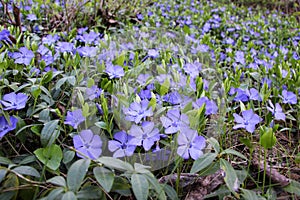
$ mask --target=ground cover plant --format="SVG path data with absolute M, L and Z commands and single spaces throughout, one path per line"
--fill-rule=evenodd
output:
M 182 1 L 155 0 L 151 1 L 38 1 L 1 1 L 0 8 L 0 162 L 0 199 L 206 199 L 298 199 L 300 195 L 299 100 L 300 88 L 299 23 L 294 15 L 286 15 L 275 10 L 256 11 L 251 7 L 237 6 L 233 3 L 223 4 L 219 2 L 190 0 Z

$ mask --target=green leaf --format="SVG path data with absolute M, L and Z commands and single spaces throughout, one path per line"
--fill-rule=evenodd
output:
M 47 200 L 52 200 L 61 199 L 62 193 L 64 192 L 64 188 L 58 187 L 60 188 L 56 188 L 49 193 L 47 197 Z
M 146 173 L 150 173 L 149 169 L 151 169 L 151 167 L 150 166 L 146 166 L 139 163 L 134 163 L 134 168 L 136 172 L 141 174 Z
M 105 122 L 101 121 L 100 122 L 96 122 L 95 125 L 100 128 L 106 130 L 107 130 L 107 124 Z
M 7 169 L 6 168 L 2 168 L 1 166 L 0 173 L 0 184 L 2 182 L 6 175 L 7 171 Z
M 283 190 L 292 194 L 296 194 L 296 195 L 300 196 L 300 183 L 294 180 L 291 180 L 290 184 L 284 187 Z
M 137 199 L 138 200 L 147 200 L 149 191 L 149 184 L 147 180 L 143 175 L 139 174 L 132 174 L 131 179 L 131 183 L 133 187 L 132 186 L 133 192 L 134 194 Z
M 274 133 L 273 134 L 273 129 L 271 128 L 264 127 L 263 129 L 262 127 L 260 131 L 262 135 L 261 134 L 260 141 L 260 145 L 264 147 L 266 149 L 272 148 L 276 143 L 277 140 Z
M 221 167 L 225 173 L 225 175 L 224 180 L 229 190 L 234 194 L 236 194 L 236 191 L 239 187 L 239 183 L 237 175 L 234 169 L 229 162 L 223 159 L 220 159 L 220 165 Z
M 206 140 L 213 146 L 213 147 L 217 154 L 218 153 L 220 152 L 220 146 L 219 142 L 214 138 L 212 137 Z
M 116 169 L 122 171 L 129 171 L 133 172 L 134 170 L 134 168 L 130 164 L 126 162 L 116 158 L 108 157 L 107 157 L 104 156 L 99 158 L 95 161 L 97 161 L 112 169 Z
M 42 85 L 47 83 L 51 81 L 53 77 L 53 71 L 51 70 L 46 73 L 44 75 L 42 79 L 41 85 L 42 83 Z
M 41 142 L 43 146 L 48 146 L 52 145 L 55 140 L 58 136 L 58 132 L 59 133 L 57 129 L 58 128 L 58 124 L 59 120 L 54 120 L 45 124 L 42 130 L 40 138 L 41 138 Z
M 73 163 L 69 169 L 67 175 L 67 185 L 70 191 L 77 192 L 79 189 L 88 170 L 88 168 L 90 164 L 90 159 L 82 159 Z
M 60 176 L 56 176 L 52 178 L 47 180 L 46 182 L 56 185 L 64 187 L 66 187 L 66 182 L 64 177 Z
M 40 175 L 38 171 L 34 168 L 29 166 L 18 166 L 20 167 L 16 167 L 11 170 L 19 174 L 32 176 L 36 177 L 40 177 Z
M 64 151 L 63 154 L 63 163 L 66 164 L 70 162 L 74 158 L 75 154 L 75 152 L 70 150 L 66 150 L 68 151 Z
M 158 195 L 158 199 L 161 200 L 166 200 L 167 198 L 165 194 L 164 189 L 165 185 L 160 184 L 154 175 L 150 173 L 146 174 L 145 175 L 145 176 L 147 179 L 149 183 L 154 189 L 157 195 Z
M 78 199 L 85 199 L 89 200 L 93 199 L 100 200 L 98 199 L 104 200 L 106 199 L 104 195 L 103 194 L 102 190 L 100 190 L 98 186 L 83 186 L 83 187 L 78 193 L 77 191 L 77 195 L 76 195 Z
M 170 86 L 170 82 L 168 78 L 167 78 L 160 87 L 160 94 L 161 96 L 166 94 L 169 90 Z
M 106 192 L 110 192 L 111 189 L 113 185 L 114 181 L 114 173 L 110 170 L 107 169 L 103 167 L 95 167 L 93 170 L 95 177 L 99 184 L 103 187 Z
M 194 162 L 193 167 L 192 165 L 191 173 L 197 173 L 205 168 L 211 164 L 217 156 L 219 154 L 215 153 L 206 153 L 195 161 Z
M 222 150 L 221 155 L 226 154 L 231 154 L 239 157 L 246 160 L 248 159 L 242 154 L 235 150 L 231 149 L 227 149 L 223 151 Z
M 262 200 L 266 198 L 264 198 L 261 196 L 260 196 L 255 192 L 251 190 L 240 188 L 240 189 L 242 192 L 242 194 L 241 194 L 244 199 L 247 200 Z
M 64 193 L 62 197 L 62 200 L 77 200 L 77 198 L 74 192 L 73 191 L 69 191 L 65 193 Z
M 90 88 L 94 85 L 95 85 L 95 82 L 93 78 L 89 78 L 87 82 L 87 87 Z
M 7 158 L 5 157 L 1 157 L 0 155 L 0 164 L 7 165 L 14 163 L 13 162 Z
M 35 151 L 34 152 L 38 159 L 49 168 L 53 170 L 57 170 L 60 165 L 60 163 L 62 159 L 62 151 L 60 147 L 57 145 L 55 144 L 44 148 L 40 148 Z
M 179 200 L 177 193 L 174 188 L 167 184 L 166 184 L 162 187 L 164 187 L 164 190 L 169 198 L 170 199 L 175 200 Z

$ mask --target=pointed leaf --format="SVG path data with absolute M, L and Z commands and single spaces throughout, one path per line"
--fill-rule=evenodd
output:
M 133 174 L 131 177 L 131 181 L 133 192 L 137 200 L 147 200 L 148 198 L 149 188 L 149 184 L 147 180 L 143 175 L 139 174 Z
M 43 146 L 49 146 L 53 144 L 54 140 L 58 137 L 57 133 L 57 129 L 59 120 L 52 120 L 54 121 L 47 122 L 44 126 L 42 130 L 40 138 L 41 138 L 41 142 Z
M 29 166 L 21 166 L 17 167 L 11 170 L 19 174 L 32 176 L 36 177 L 40 177 L 40 175 L 38 171 L 34 168 Z
M 217 153 L 207 153 L 205 154 L 195 161 L 194 162 L 193 167 L 192 165 L 191 173 L 197 173 L 205 168 L 211 164 L 217 156 Z
M 88 170 L 88 168 L 90 164 L 90 160 L 88 159 L 82 159 L 73 163 L 69 169 L 67 175 L 67 185 L 70 191 L 77 192 L 79 189 Z
M 66 182 L 64 178 L 65 177 L 60 176 L 56 176 L 52 178 L 47 180 L 46 182 L 56 185 L 64 187 L 66 187 Z
M 107 169 L 103 167 L 95 167 L 93 171 L 97 181 L 103 187 L 106 192 L 110 192 L 111 189 L 113 185 L 114 179 L 114 173 L 110 170 Z
M 236 192 L 239 187 L 239 183 L 237 175 L 234 169 L 229 162 L 223 159 L 220 159 L 220 165 L 221 167 L 225 173 L 225 175 L 224 180 L 228 188 L 232 193 L 236 194 Z
M 64 195 L 63 193 L 62 200 L 77 200 L 77 198 L 74 192 L 73 191 L 70 191 L 66 192 Z
M 114 158 L 110 157 L 106 157 L 104 156 L 99 158 L 98 157 L 97 161 L 105 165 L 105 166 L 110 168 L 115 169 L 122 171 L 134 171 L 133 166 L 128 163 L 126 163 L 126 162 L 119 159 Z

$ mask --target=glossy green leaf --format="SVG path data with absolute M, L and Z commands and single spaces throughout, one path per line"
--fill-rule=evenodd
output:
M 300 196 L 300 182 L 294 181 L 296 180 L 291 180 L 289 185 L 286 186 L 282 189 L 285 191 L 290 193 L 295 194 L 299 196 Z
M 60 176 L 55 176 L 55 177 L 48 179 L 46 182 L 56 185 L 64 187 L 66 187 L 66 182 L 64 177 Z
M 95 167 L 93 170 L 95 177 L 99 184 L 103 187 L 106 192 L 110 192 L 111 189 L 113 185 L 114 179 L 114 173 L 110 170 L 107 169 L 103 167 Z
M 259 195 L 254 191 L 246 189 L 241 188 L 242 193 L 241 196 L 246 200 L 265 200 L 265 198 L 264 198 Z
M 265 149 L 269 149 L 273 147 L 276 143 L 277 140 L 272 128 L 271 128 L 263 127 L 265 128 L 261 128 L 261 133 L 262 135 L 260 137 L 260 145 L 264 147 Z
M 40 138 L 41 138 L 41 142 L 43 146 L 48 146 L 52 145 L 55 140 L 58 136 L 58 132 L 57 127 L 58 129 L 58 124 L 59 120 L 54 120 L 45 124 L 42 130 Z
M 211 165 L 211 164 L 217 156 L 217 153 L 207 153 L 203 155 L 195 161 L 194 162 L 193 167 L 192 165 L 191 173 L 197 173 L 210 165 Z
M 77 198 L 74 192 L 73 191 L 69 191 L 65 193 L 64 193 L 62 197 L 62 200 L 77 200 Z
M 147 180 L 144 176 L 145 175 L 137 174 L 132 174 L 131 179 L 131 181 L 133 192 L 137 200 L 147 200 L 148 198 L 149 188 L 149 184 Z
M 54 170 L 58 169 L 59 166 L 62 159 L 62 152 L 61 148 L 57 145 L 56 144 L 44 148 L 40 148 L 35 151 L 34 152 L 34 153 L 41 162 L 51 169 Z
M 98 158 L 97 161 L 98 162 L 102 163 L 103 164 L 107 167 L 112 169 L 116 169 L 122 171 L 129 171 L 133 172 L 134 170 L 134 169 L 131 164 L 130 164 L 126 162 L 116 158 L 108 157 L 103 156 L 103 157 Z
M 6 175 L 7 171 L 7 169 L 6 168 L 2 168 L 1 166 L 0 171 L 0 184 L 2 182 Z
M 223 151 L 222 150 L 221 155 L 225 154 L 229 154 L 237 156 L 245 160 L 247 160 L 247 159 L 244 155 L 237 151 L 233 149 L 227 149 Z
M 40 175 L 38 171 L 34 168 L 29 166 L 18 166 L 20 167 L 16 167 L 11 170 L 19 174 L 32 176 L 36 177 L 40 177 Z
M 239 181 L 236 173 L 234 169 L 229 162 L 223 159 L 220 159 L 220 165 L 222 169 L 225 173 L 225 175 L 224 180 L 228 188 L 231 192 L 235 194 L 239 187 Z
M 75 192 L 77 192 L 79 189 L 87 172 L 91 161 L 88 159 L 80 159 L 72 164 L 68 171 L 67 176 L 67 185 L 69 190 Z

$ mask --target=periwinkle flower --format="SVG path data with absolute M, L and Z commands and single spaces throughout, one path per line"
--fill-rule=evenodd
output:
M 270 107 L 267 106 L 267 108 L 272 114 L 275 118 L 277 120 L 282 120 L 284 121 L 286 117 L 286 116 L 282 111 L 282 109 L 279 103 L 276 103 L 275 106 L 275 108 L 272 102 L 270 100 L 269 103 Z
M 76 50 L 79 54 L 80 56 L 85 57 L 94 57 L 98 54 L 97 53 L 98 48 L 94 47 L 91 47 L 86 46 L 82 47 L 77 48 L 77 50 Z
M 193 103 L 193 107 L 197 109 L 199 109 L 204 103 L 205 105 L 205 114 L 208 115 L 212 114 L 216 114 L 218 110 L 218 108 L 216 104 L 213 100 L 209 100 L 208 97 L 202 97 L 200 98 L 194 102 Z
M 0 41 L 5 41 L 9 40 L 10 31 L 9 31 L 5 29 L 1 31 L 0 34 Z
M 56 35 L 51 36 L 53 35 L 47 35 L 46 37 L 42 38 L 43 45 L 44 44 L 50 45 L 49 46 L 53 44 L 57 41 L 58 41 L 59 37 L 59 36 L 55 34 Z
M 123 111 L 126 116 L 125 118 L 126 120 L 135 122 L 136 124 L 140 122 L 143 119 L 147 117 L 149 117 L 153 115 L 152 107 L 149 107 L 148 109 L 149 103 L 150 102 L 146 99 L 145 99 L 140 102 L 134 102 L 130 104 L 129 108 L 124 108 Z
M 163 100 L 166 102 L 171 104 L 172 105 L 177 105 L 181 103 L 182 102 L 182 98 L 180 94 L 176 91 L 174 91 L 172 92 L 167 94 L 163 96 Z
M 75 48 L 74 44 L 69 42 L 58 42 L 56 48 L 57 46 L 57 50 L 62 53 L 69 52 L 67 53 L 72 53 Z
M 152 58 L 157 58 L 159 56 L 159 52 L 158 51 L 154 49 L 150 49 L 149 51 L 148 49 L 148 56 Z
M 14 60 L 15 58 L 15 63 L 18 64 L 22 64 L 29 65 L 32 59 L 33 57 L 34 59 L 34 53 L 30 50 L 25 47 L 21 47 L 19 50 L 19 52 L 15 52 L 11 53 L 11 56 Z
M 85 117 L 83 116 L 82 111 L 81 109 L 76 109 L 78 110 L 71 111 L 73 112 L 69 111 L 67 113 L 66 119 L 64 123 L 70 125 L 75 129 L 77 129 L 78 125 L 83 122 L 85 121 Z
M 8 132 L 14 130 L 16 127 L 18 120 L 18 119 L 13 116 L 10 116 L 10 123 L 8 123 L 4 116 L 0 116 L 0 139 L 5 136 Z
M 235 54 L 235 61 L 243 65 L 245 65 L 245 59 L 244 52 L 242 51 L 237 51 Z
M 82 35 L 77 36 L 77 40 L 78 39 L 83 42 L 87 44 L 89 44 L 96 43 L 100 36 L 100 34 L 93 31 L 89 32 L 91 33 L 85 33 Z
M 114 134 L 114 140 L 112 140 L 108 141 L 108 147 L 109 151 L 114 152 L 113 155 L 114 158 L 116 158 L 128 156 L 132 156 L 136 148 L 136 145 L 130 144 L 127 143 L 134 137 L 130 135 L 123 131 L 121 131 Z
M 33 21 L 37 20 L 37 16 L 34 14 L 29 14 L 28 13 L 27 18 L 29 21 Z
M 147 80 L 150 78 L 150 74 L 140 74 L 137 79 L 136 81 L 141 85 L 145 85 Z
M 143 147 L 145 150 L 146 151 L 150 150 L 154 143 L 160 139 L 160 134 L 158 128 L 155 127 L 154 122 L 145 121 L 139 126 L 134 124 L 129 131 L 129 135 L 133 136 L 132 140 L 131 138 L 128 144 L 132 145 L 143 146 Z
M 13 93 L 6 94 L 4 95 L 2 100 L 0 100 L 0 102 L 4 107 L 3 111 L 4 110 L 18 110 L 23 109 L 26 105 L 27 99 L 28 101 L 28 96 L 26 94 L 22 93 L 17 93 L 11 92 Z
M 203 154 L 202 150 L 204 149 L 206 145 L 206 141 L 204 137 L 203 136 L 199 136 L 196 130 L 193 130 L 189 128 L 183 128 L 177 138 L 178 145 L 177 154 L 183 158 L 185 159 L 189 159 L 190 157 L 195 160 L 197 160 L 200 156 L 204 155 Z
M 116 78 L 120 78 L 124 76 L 125 73 L 123 67 L 116 65 L 114 65 L 110 63 L 108 63 L 106 67 L 106 70 L 105 71 L 108 75 L 110 79 Z
M 77 156 L 81 158 L 85 158 L 87 157 L 91 159 L 98 159 L 102 152 L 102 141 L 99 135 L 94 135 L 92 131 L 90 130 L 82 130 L 79 135 L 75 135 L 73 138 L 73 140 L 74 146 L 77 152 Z
M 177 132 L 181 129 L 179 128 L 188 127 L 189 127 L 189 119 L 187 115 L 185 114 L 180 114 L 180 111 L 177 109 L 172 109 L 174 110 L 169 110 L 165 116 L 160 117 L 160 121 L 161 121 L 163 126 L 165 129 L 165 133 L 168 134 L 172 134 Z
M 238 88 L 231 88 L 229 92 L 229 95 L 234 95 L 236 92 L 236 95 L 233 100 L 235 101 L 239 101 L 246 102 L 249 100 L 249 97 L 246 91 L 242 89 Z
M 245 128 L 248 132 L 253 133 L 255 129 L 255 126 L 262 121 L 262 118 L 258 116 L 258 115 L 254 113 L 252 109 L 248 110 L 242 111 L 242 117 L 239 115 L 235 113 L 233 115 L 237 124 L 237 125 L 234 126 L 233 129 Z
M 254 88 L 250 88 L 252 89 L 246 91 L 246 92 L 249 97 L 249 99 L 253 100 L 262 101 L 261 95 L 260 94 L 258 90 Z
M 282 93 L 282 95 L 278 95 L 282 98 L 283 102 L 283 103 L 288 104 L 286 103 L 293 104 L 297 104 L 297 96 L 292 92 L 285 90 L 283 90 Z
M 95 85 L 94 85 L 91 87 L 86 89 L 85 93 L 88 99 L 90 100 L 94 100 L 96 98 L 100 97 L 101 93 L 102 93 L 102 89 L 99 88 Z

